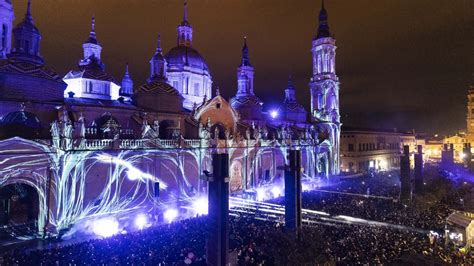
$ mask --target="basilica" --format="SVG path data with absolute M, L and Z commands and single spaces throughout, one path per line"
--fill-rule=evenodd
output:
M 213 86 L 212 68 L 193 44 L 193 30 L 186 1 L 182 18 L 177 27 L 176 46 L 166 52 L 158 35 L 155 51 L 149 62 L 150 72 L 146 81 L 133 80 L 126 65 L 123 77 L 118 79 L 107 73 L 101 54 L 108 49 L 100 44 L 100 32 L 93 17 L 91 21 L 90 33 L 84 32 L 83 57 L 77 59 L 77 66 L 61 76 L 48 66 L 40 51 L 42 35 L 34 22 L 32 0 L 28 1 L 27 11 L 20 24 L 13 26 L 15 16 L 11 0 L 0 0 L 0 224 L 28 222 L 35 219 L 39 234 L 58 232 L 93 217 L 138 211 L 160 210 L 178 202 L 190 201 L 207 194 L 207 182 L 201 178 L 201 172 L 211 170 L 211 154 L 215 152 L 228 152 L 230 157 L 230 188 L 233 195 L 256 190 L 281 181 L 288 148 L 296 148 L 302 151 L 303 175 L 305 179 L 328 178 L 339 173 L 339 142 L 341 126 L 339 112 L 339 85 L 335 64 L 335 40 L 330 33 L 327 12 L 323 5 L 319 13 L 319 25 L 310 46 L 313 66 L 309 84 L 311 110 L 306 110 L 296 99 L 297 90 L 290 77 L 282 95 L 284 99 L 276 113 L 264 111 L 264 104 L 254 91 L 254 73 L 247 38 L 243 39 L 241 62 L 236 62 L 236 87 L 234 97 L 227 101 Z

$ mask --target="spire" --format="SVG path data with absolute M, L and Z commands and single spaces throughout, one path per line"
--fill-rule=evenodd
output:
M 249 50 L 247 44 L 247 38 L 248 37 L 244 36 L 244 44 L 242 50 L 242 61 L 241 66 L 251 66 L 249 59 Z
M 292 76 L 290 73 L 288 80 L 287 86 L 285 90 L 285 98 L 284 102 L 287 103 L 294 103 L 296 102 L 295 89 L 293 82 Z
M 192 36 L 193 32 L 192 27 L 188 21 L 187 2 L 188 1 L 184 0 L 184 4 L 183 19 L 180 25 L 178 25 L 178 33 L 177 44 L 180 46 L 184 46 L 191 47 L 192 45 Z
M 158 79 L 160 80 L 165 79 L 166 81 L 166 61 L 164 57 L 163 58 L 161 43 L 161 36 L 162 35 L 158 34 L 157 45 L 157 47 L 154 55 L 150 61 L 150 76 L 148 80 L 150 82 L 153 80 Z
M 38 29 L 34 24 L 31 10 L 32 4 L 31 0 L 28 0 L 27 5 L 25 16 L 22 22 L 17 25 L 13 30 L 14 42 L 14 46 L 12 52 L 10 56 L 23 60 L 33 62 L 40 64 L 44 64 L 44 60 L 41 58 L 39 47 L 40 47 L 41 35 Z
M 28 0 L 27 6 L 27 10 L 25 16 L 25 21 L 27 21 L 33 24 L 33 20 L 31 10 L 31 0 Z
M 125 71 L 121 84 L 120 95 L 125 96 L 129 96 L 133 94 L 133 82 L 129 73 L 129 68 L 128 61 L 126 64 Z
M 161 41 L 161 36 L 162 35 L 158 34 L 158 38 L 157 43 L 156 53 L 154 54 L 162 54 Z
M 187 2 L 188 1 L 184 0 L 184 4 L 183 17 L 183 22 L 188 22 L 187 6 Z
M 127 61 L 126 65 L 124 77 L 126 77 L 130 78 L 129 69 L 129 65 Z
M 89 43 L 98 44 L 97 37 L 96 39 L 95 24 L 95 18 L 96 17 L 92 16 L 91 21 L 91 29 L 89 37 L 89 39 L 85 42 Z
M 315 39 L 330 37 L 331 37 L 330 31 L 329 30 L 328 19 L 328 15 L 324 5 L 324 0 L 322 0 L 322 4 L 321 9 L 319 15 L 319 25 L 317 35 Z

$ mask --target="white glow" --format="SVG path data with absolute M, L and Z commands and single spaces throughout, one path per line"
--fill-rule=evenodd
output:
M 273 188 L 272 186 L 271 193 L 272 193 L 274 198 L 276 198 L 282 196 L 282 191 L 280 187 L 276 186 L 274 186 Z
M 199 215 L 203 215 L 208 214 L 208 202 L 207 198 L 200 198 L 193 202 L 192 207 L 193 205 L 193 210 Z
M 311 186 L 309 184 L 305 183 L 303 183 L 302 186 L 302 190 L 303 192 L 310 191 L 311 190 Z
M 169 209 L 164 212 L 164 218 L 168 223 L 172 223 L 178 216 L 178 211 L 175 209 Z
M 257 201 L 264 201 L 266 197 L 265 197 L 266 192 L 264 188 L 257 188 L 256 191 L 257 197 Z
M 278 118 L 278 111 L 274 110 L 273 109 L 270 113 L 270 115 L 274 120 L 277 116 Z
M 138 229 L 142 230 L 148 223 L 148 219 L 146 215 L 144 214 L 138 214 L 135 219 L 135 225 Z
M 114 235 L 118 233 L 119 231 L 119 224 L 117 220 L 112 217 L 109 217 L 105 218 L 99 219 L 93 222 L 93 232 L 97 235 L 103 237 L 109 237 Z

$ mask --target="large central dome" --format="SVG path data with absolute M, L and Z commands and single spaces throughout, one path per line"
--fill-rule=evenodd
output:
M 209 69 L 207 64 L 203 57 L 196 50 L 191 47 L 183 46 L 177 46 L 172 48 L 165 57 L 166 60 L 170 69 L 178 70 L 182 70 L 186 67 L 189 67 L 189 70 L 196 73 L 209 75 Z
M 167 81 L 170 85 L 177 89 L 183 97 L 183 107 L 188 110 L 192 110 L 196 106 L 201 105 L 206 98 L 212 98 L 212 78 L 207 64 L 203 57 L 192 47 L 193 31 L 192 27 L 188 20 L 187 13 L 187 5 L 185 1 L 183 19 L 177 28 L 177 46 L 173 48 L 167 53 L 165 57 L 167 65 L 166 69 Z

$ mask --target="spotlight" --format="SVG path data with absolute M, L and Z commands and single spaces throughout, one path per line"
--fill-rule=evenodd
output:
M 280 197 L 281 195 L 281 191 L 280 187 L 276 186 L 274 186 L 273 188 L 272 186 L 271 193 L 272 193 L 274 198 Z
M 193 209 L 196 213 L 198 215 L 204 215 L 208 214 L 208 202 L 207 198 L 198 198 L 192 205 Z
M 274 110 L 273 109 L 270 113 L 270 116 L 274 119 L 278 117 L 278 111 Z
M 142 172 L 139 170 L 135 168 L 129 168 L 127 171 L 127 176 L 130 181 L 133 181 L 141 179 L 142 175 Z
M 119 231 L 119 225 L 118 221 L 114 218 L 110 217 L 106 218 L 104 218 L 94 221 L 93 226 L 93 231 L 96 235 L 106 238 L 104 237 L 109 237 L 114 235 L 118 233 Z
M 164 212 L 164 218 L 168 223 L 172 223 L 178 216 L 178 211 L 175 209 L 169 209 Z
M 257 201 L 264 201 L 266 197 L 266 192 L 264 188 L 257 188 L 256 191 L 257 197 Z
M 146 215 L 144 214 L 138 214 L 135 219 L 135 225 L 138 229 L 142 230 L 148 223 L 148 219 Z
M 311 186 L 309 184 L 303 183 L 302 186 L 302 190 L 303 192 L 310 191 L 311 190 Z

